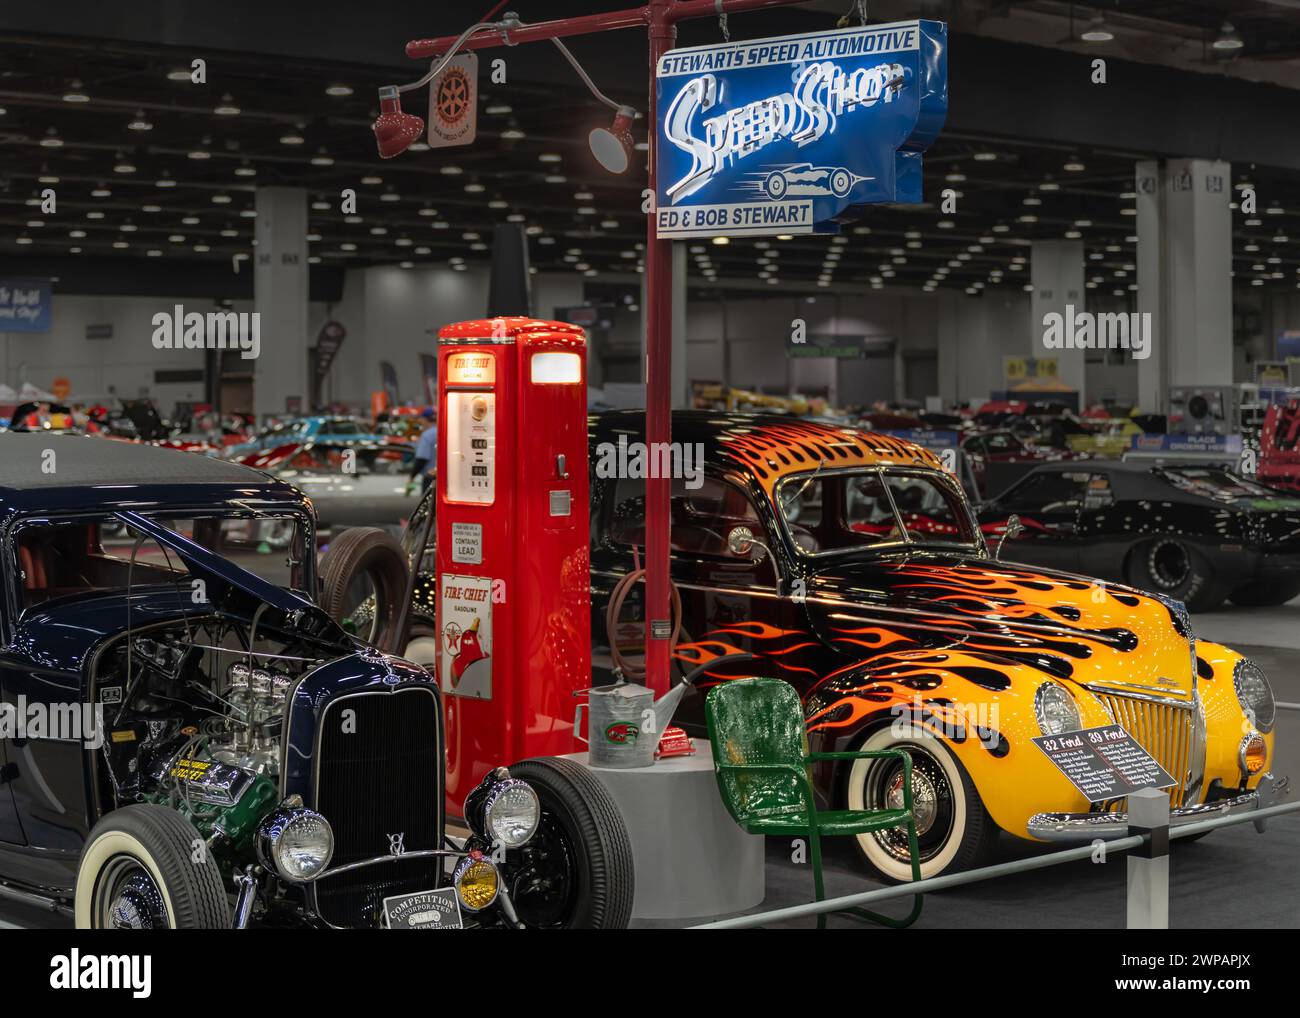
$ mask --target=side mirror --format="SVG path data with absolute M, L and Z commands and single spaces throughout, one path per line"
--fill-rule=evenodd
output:
M 1008 517 L 997 545 L 994 557 L 999 560 L 1005 542 L 1009 539 L 1014 540 L 1024 532 L 1025 528 L 1018 515 L 1013 513 Z

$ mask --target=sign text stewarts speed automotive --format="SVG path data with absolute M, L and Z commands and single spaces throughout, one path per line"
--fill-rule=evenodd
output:
M 750 236 L 837 231 L 836 220 L 851 218 L 857 205 L 921 202 L 921 157 L 941 129 L 947 112 L 947 28 L 940 22 L 922 20 L 673 50 L 662 56 L 657 68 L 657 163 L 656 226 L 659 237 Z

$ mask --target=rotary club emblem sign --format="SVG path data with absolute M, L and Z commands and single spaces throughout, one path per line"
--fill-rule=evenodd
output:
M 461 146 L 473 143 L 476 137 L 477 113 L 477 86 L 478 56 L 472 52 L 454 57 L 430 85 L 430 103 L 427 134 L 427 143 L 432 148 Z

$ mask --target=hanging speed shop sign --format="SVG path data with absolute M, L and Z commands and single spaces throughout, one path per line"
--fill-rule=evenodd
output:
M 455 56 L 430 84 L 430 99 L 427 135 L 427 143 L 432 148 L 461 146 L 473 143 L 476 137 L 478 56 L 472 52 Z
M 914 203 L 922 201 L 921 157 L 942 128 L 947 112 L 947 28 L 940 21 L 913 21 L 672 50 L 662 56 L 656 69 L 658 118 L 656 228 L 660 239 L 837 232 L 839 221 L 854 218 L 858 207 L 876 203 Z

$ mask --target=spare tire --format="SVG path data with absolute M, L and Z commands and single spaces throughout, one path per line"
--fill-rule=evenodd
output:
M 607 788 L 585 768 L 570 759 L 542 757 L 525 760 L 509 767 L 511 777 L 526 781 L 536 792 L 543 812 L 536 832 L 524 847 L 507 853 L 507 876 L 513 905 L 521 921 L 529 928 L 625 929 L 631 919 L 635 882 L 631 842 L 618 806 Z
M 398 628 L 402 615 L 402 602 L 406 595 L 408 572 L 405 553 L 395 538 L 382 528 L 349 528 L 333 539 L 320 561 L 321 591 L 320 606 L 336 621 L 364 641 L 385 651 L 400 650 Z

